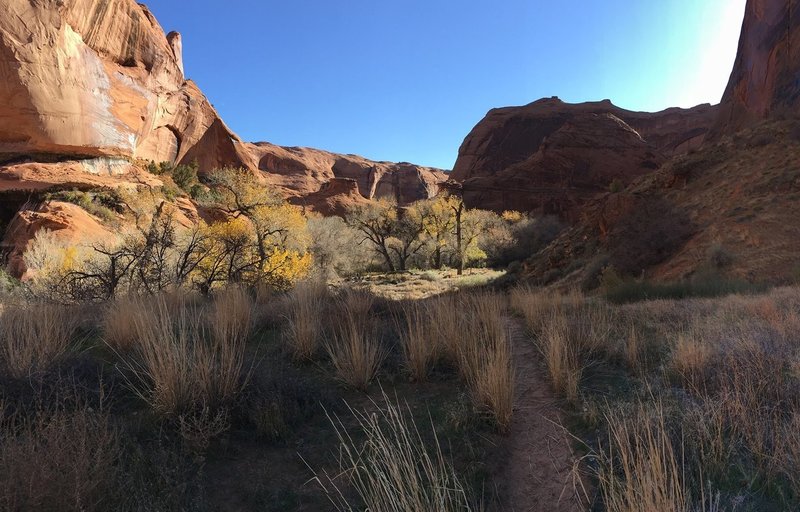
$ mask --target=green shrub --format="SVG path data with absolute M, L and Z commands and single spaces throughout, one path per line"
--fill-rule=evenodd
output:
M 89 213 L 106 221 L 112 221 L 116 219 L 117 215 L 121 210 L 121 199 L 115 190 L 101 190 L 90 192 L 75 190 L 67 190 L 46 194 L 44 200 L 66 202 L 77 205 Z
M 718 243 L 714 243 L 708 250 L 708 259 L 710 264 L 714 267 L 720 269 L 730 266 L 733 262 L 733 256 L 725 247 Z
M 625 187 L 621 180 L 619 178 L 615 178 L 610 184 L 609 187 L 609 191 L 612 193 L 618 193 L 623 191 Z
M 696 297 L 707 298 L 735 294 L 754 294 L 766 291 L 769 286 L 762 283 L 752 283 L 745 280 L 728 278 L 717 275 L 703 275 L 690 280 L 662 283 L 656 283 L 631 279 L 622 281 L 615 285 L 605 289 L 604 295 L 610 302 L 620 304 L 659 299 L 680 299 Z
M 169 162 L 164 162 L 157 164 L 151 161 L 147 166 L 147 170 L 152 174 L 160 176 L 169 176 L 178 188 L 185 192 L 194 198 L 198 193 L 205 192 L 205 188 L 199 184 L 198 173 L 198 165 L 196 161 L 190 164 L 180 164 L 176 165 Z M 171 189 L 167 195 L 175 197 Z

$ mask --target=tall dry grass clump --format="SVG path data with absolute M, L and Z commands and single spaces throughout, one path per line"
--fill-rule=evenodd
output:
M 550 380 L 555 391 L 572 402 L 578 399 L 580 382 L 585 369 L 594 359 L 618 350 L 615 344 L 614 330 L 616 319 L 612 309 L 603 303 L 584 302 L 573 307 L 552 309 L 549 319 L 544 323 L 540 334 L 535 340 L 544 360 Z
M 676 341 L 671 354 L 671 369 L 678 374 L 687 385 L 696 390 L 700 387 L 708 374 L 714 353 L 712 347 L 701 339 L 698 333 L 689 331 L 679 334 Z
M 241 323 L 246 316 L 236 308 L 243 306 L 213 305 L 208 319 L 228 322 L 227 326 L 210 326 L 204 323 L 206 312 L 194 306 L 172 307 L 162 298 L 155 298 L 148 308 L 135 311 L 135 349 L 128 355 L 121 355 L 129 374 L 128 381 L 135 392 L 150 404 L 154 411 L 165 416 L 176 417 L 187 411 L 225 406 L 234 400 L 246 383 L 248 373 L 245 367 L 245 349 L 246 337 Z
M 468 512 L 472 510 L 465 488 L 450 462 L 445 459 L 434 431 L 432 444 L 425 442 L 408 408 L 391 402 L 384 393 L 385 405 L 378 406 L 378 413 L 362 413 L 349 409 L 356 418 L 359 434 L 353 437 L 338 417 L 329 417 L 336 431 L 340 445 L 342 475 L 347 477 L 365 505 L 365 510 L 388 512 Z M 328 495 L 337 511 L 363 510 L 347 503 L 335 481 Z
M 6 307 L 0 314 L 0 364 L 5 372 L 13 377 L 20 378 L 35 372 L 45 370 L 49 367 L 68 351 L 75 335 L 77 327 L 75 317 L 69 308 L 57 304 L 32 304 Z
M 632 414 L 620 411 L 608 412 L 605 417 L 608 429 L 608 442 L 600 450 L 598 476 L 604 504 L 609 512 L 640 512 L 644 511 L 673 512 L 687 512 L 692 504 L 690 493 L 685 484 L 686 475 L 682 452 L 682 445 L 675 446 L 667 428 L 663 407 L 658 403 L 650 413 L 643 404 L 638 404 Z
M 347 292 L 337 300 L 337 319 L 331 338 L 324 344 L 336 371 L 337 377 L 345 383 L 359 390 L 366 390 L 369 384 L 375 376 L 386 355 L 386 351 L 381 340 L 374 321 L 370 314 L 373 299 L 371 295 L 358 292 Z
M 539 335 L 555 313 L 561 311 L 578 309 L 585 301 L 584 297 L 576 290 L 572 290 L 565 294 L 561 294 L 545 290 L 537 289 L 530 286 L 523 285 L 512 289 L 509 296 L 512 309 L 518 314 L 522 316 L 529 331 L 534 335 Z
M 136 318 L 146 315 L 149 310 L 145 300 L 139 297 L 119 297 L 110 302 L 106 307 L 102 322 L 103 337 L 105 342 L 117 353 L 126 354 L 135 347 L 136 339 Z
M 26 416 L 6 413 L 0 405 L 0 509 L 11 511 L 51 510 L 84 512 L 110 510 L 117 491 L 118 462 L 120 453 L 118 437 L 109 424 L 107 416 L 101 411 L 94 411 L 85 406 L 72 411 L 59 408 L 42 409 Z
M 418 302 L 404 302 L 401 310 L 394 318 L 397 331 L 400 337 L 400 342 L 405 366 L 414 381 L 421 382 L 426 380 L 440 352 L 436 338 L 431 332 L 435 327 L 436 319 L 430 316 L 425 305 Z
M 433 344 L 439 349 L 442 356 L 451 364 L 457 366 L 459 362 L 462 344 L 465 338 L 463 333 L 464 325 L 463 320 L 462 303 L 455 294 L 448 294 L 437 297 L 428 300 L 425 306 L 432 320 L 430 335 L 433 339 Z
M 491 293 L 482 293 L 468 295 L 463 302 L 462 318 L 463 322 L 462 338 L 459 357 L 461 374 L 469 386 L 478 405 L 488 410 L 501 430 L 505 430 L 509 425 L 512 417 L 515 386 L 515 370 L 505 317 L 506 309 L 505 297 Z
M 579 385 L 584 368 L 581 360 L 580 347 L 576 342 L 568 316 L 563 313 L 554 313 L 549 322 L 545 324 L 542 334 L 538 337 L 538 345 L 543 357 L 553 389 L 571 402 L 577 401 L 579 393 Z
M 244 288 L 237 286 L 229 286 L 218 292 L 215 296 L 208 315 L 208 323 L 215 343 L 221 345 L 225 348 L 231 347 L 235 348 L 245 344 L 252 330 L 253 316 L 253 300 Z
M 288 307 L 286 340 L 295 360 L 302 361 L 311 359 L 317 354 L 324 336 L 324 321 L 326 317 L 326 309 L 330 296 L 325 283 L 316 281 L 300 282 L 288 295 Z

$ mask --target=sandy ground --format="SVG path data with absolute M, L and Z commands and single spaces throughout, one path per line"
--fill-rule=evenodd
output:
M 568 435 L 561 425 L 557 401 L 542 372 L 539 362 L 541 356 L 517 319 L 507 318 L 507 324 L 514 351 L 517 385 L 514 414 L 502 453 L 507 455 L 500 465 L 495 484 L 505 500 L 496 509 L 503 512 L 563 512 L 584 511 L 588 509 L 582 485 L 575 475 L 575 458 Z

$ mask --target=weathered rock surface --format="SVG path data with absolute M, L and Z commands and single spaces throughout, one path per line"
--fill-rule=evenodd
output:
M 574 104 L 567 104 L 556 98 L 540 100 L 523 107 L 511 107 L 492 110 L 467 136 L 459 151 L 459 156 L 452 173 L 452 178 L 463 183 L 465 199 L 470 206 L 498 210 L 511 209 L 573 215 L 586 198 L 607 189 L 615 179 L 625 186 L 637 177 L 657 169 L 670 156 L 683 153 L 700 145 L 716 116 L 716 109 L 708 104 L 689 109 L 671 109 L 653 114 L 628 111 L 615 106 L 609 101 Z
M 124 187 L 135 188 L 138 184 L 153 187 L 161 186 L 163 182 L 155 176 L 144 171 L 124 160 L 109 158 L 96 158 L 52 163 L 32 162 L 0 166 L 0 193 L 33 193 L 69 189 L 89 190 L 99 188 L 113 188 Z
M 721 103 L 719 118 L 714 132 L 732 133 L 767 119 L 800 118 L 800 0 L 748 0 L 736 59 L 732 73 Z
M 407 163 L 375 162 L 356 155 L 343 155 L 310 148 L 292 147 L 283 147 L 264 142 L 248 144 L 247 148 L 260 170 L 264 172 L 269 182 L 281 187 L 291 196 L 309 196 L 309 205 L 327 182 L 340 179 L 349 179 L 355 182 L 358 194 L 367 199 L 391 199 L 402 205 L 432 197 L 437 193 L 439 183 L 447 179 L 447 174 L 440 170 Z M 352 192 L 349 187 L 341 188 L 342 182 L 326 187 L 325 195 L 334 190 L 343 190 L 347 196 Z
M 70 2 L 7 0 L 0 23 L 0 155 L 34 155 L 44 153 L 65 156 L 126 156 L 158 161 L 199 159 L 201 166 L 242 165 L 249 163 L 240 151 L 241 142 L 222 122 L 208 101 L 193 83 L 184 79 L 180 37 L 175 32 L 168 38 L 148 9 L 132 0 L 74 0 Z
M 333 178 L 323 184 L 318 191 L 303 195 L 290 198 L 289 202 L 306 210 L 326 216 L 345 216 L 351 208 L 370 202 L 360 193 L 357 180 L 349 178 Z

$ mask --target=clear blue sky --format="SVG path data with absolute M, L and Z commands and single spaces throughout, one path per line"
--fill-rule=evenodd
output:
M 491 107 L 525 104 L 542 97 L 556 95 L 569 102 L 610 99 L 623 108 L 651 111 L 720 100 L 734 60 L 746 0 L 337 0 L 191 0 L 148 0 L 148 4 L 166 31 L 177 30 L 183 34 L 185 73 L 199 84 L 230 127 L 245 140 L 314 147 L 382 160 L 405 161 L 451 169 L 463 138 Z

